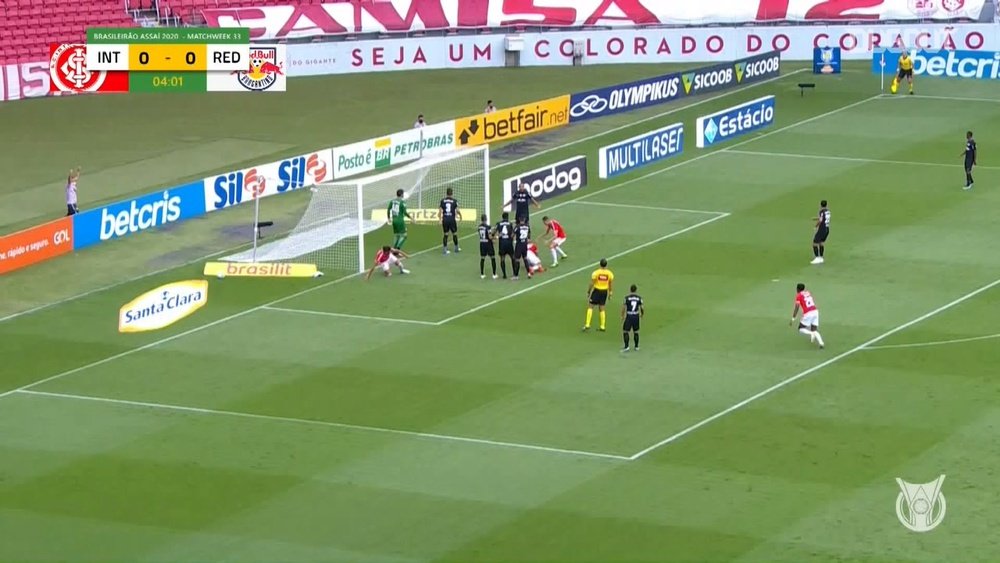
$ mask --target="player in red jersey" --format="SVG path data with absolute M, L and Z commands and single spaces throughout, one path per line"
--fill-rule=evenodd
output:
M 816 303 L 810 292 L 806 290 L 805 284 L 799 283 L 796 288 L 795 302 L 790 326 L 794 326 L 800 311 L 802 315 L 798 323 L 798 329 L 800 333 L 810 337 L 810 342 L 818 344 L 819 348 L 822 349 L 826 346 L 818 330 L 819 324 L 819 319 L 818 308 Z
M 401 259 L 410 257 L 400 249 L 393 249 L 389 246 L 384 246 L 376 253 L 374 264 L 367 273 L 365 280 L 368 281 L 376 269 L 381 269 L 386 277 L 391 276 L 391 266 L 397 266 L 401 274 L 410 274 L 409 270 L 405 269 Z
M 568 257 L 561 247 L 566 240 L 566 233 L 562 226 L 558 221 L 545 215 L 542 220 L 546 227 L 545 235 L 550 235 L 548 242 L 553 260 L 552 267 L 558 267 L 560 255 L 564 259 Z
M 534 242 L 530 242 L 527 249 L 527 253 L 526 257 L 529 268 L 529 274 L 541 273 L 545 271 L 540 258 L 538 255 L 538 247 Z

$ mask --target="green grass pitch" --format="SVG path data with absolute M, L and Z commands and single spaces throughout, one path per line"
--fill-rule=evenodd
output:
M 858 64 L 801 96 L 796 83 L 814 79 L 788 63 L 783 77 L 769 83 L 587 123 L 493 151 L 493 196 L 504 177 L 583 153 L 591 160 L 591 186 L 542 206 L 568 230 L 568 261 L 530 281 L 480 281 L 475 244 L 459 255 L 441 256 L 436 228 L 416 227 L 408 243 L 413 274 L 365 282 L 331 273 L 321 280 L 212 280 L 208 306 L 160 333 L 117 334 L 116 310 L 131 298 L 162 283 L 200 277 L 204 257 L 245 243 L 250 211 L 238 208 L 104 245 L 0 278 L 0 560 L 201 561 L 989 561 L 1000 551 L 994 524 L 1000 519 L 1000 379 L 1000 252 L 1000 162 L 991 157 L 1000 141 L 1000 98 L 993 84 L 918 78 L 916 96 L 879 96 L 877 80 Z M 663 72 L 663 67 L 436 72 L 293 80 L 285 96 L 99 97 L 18 102 L 2 109 L 2 126 L 20 139 L 1 152 L 0 227 L 5 233 L 59 213 L 63 170 L 82 163 L 81 203 L 87 207 L 249 164 L 404 128 L 418 112 L 433 121 L 478 111 L 487 97 L 506 105 Z M 684 156 L 610 181 L 597 179 L 597 148 L 680 120 L 688 131 Z M 778 96 L 776 126 L 708 152 L 694 148 L 694 118 L 768 93 Z M 922 484 L 945 474 L 946 517 L 931 533 L 911 533 L 896 518 L 897 478 Z M 609 257 L 617 282 L 606 333 L 581 333 L 588 275 L 600 257 Z M 806 283 L 818 300 L 827 349 L 819 351 L 787 325 L 796 281 Z M 621 354 L 618 309 L 631 282 L 647 300 L 640 353 Z M 810 266 L 812 223 L 820 198 L 830 200 L 832 228 L 825 265 Z M 965 192 L 960 153 L 967 129 L 975 130 L 982 156 L 975 189 Z M 264 200 L 281 227 L 300 210 L 307 193 Z

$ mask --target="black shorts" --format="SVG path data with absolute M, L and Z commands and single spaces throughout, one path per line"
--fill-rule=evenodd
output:
M 829 235 L 829 228 L 819 228 L 816 232 L 813 239 L 813 244 L 820 244 L 825 243 Z
M 445 217 L 442 221 L 442 228 L 444 233 L 457 233 L 457 222 L 455 217 Z
M 526 258 L 528 251 L 528 247 L 527 243 L 517 243 L 514 250 L 514 256 L 515 260 Z
M 913 74 L 913 70 L 911 69 L 907 70 L 903 70 L 901 69 L 898 73 L 898 80 L 902 80 L 906 78 L 912 78 Z
M 481 257 L 491 257 L 495 256 L 495 252 L 494 245 L 490 242 L 480 242 L 480 253 Z
M 67 212 L 66 216 L 70 216 L 79 213 L 79 210 L 77 204 L 67 204 Z
M 506 256 L 514 256 L 514 248 L 512 242 L 500 242 L 499 247 L 499 254 L 501 257 Z
M 640 317 L 637 315 L 626 315 L 625 319 L 624 319 L 622 328 L 623 332 L 627 332 L 631 331 L 638 332 L 640 328 Z
M 590 295 L 590 305 L 596 305 L 603 306 L 607 303 L 608 292 L 607 290 L 593 289 Z

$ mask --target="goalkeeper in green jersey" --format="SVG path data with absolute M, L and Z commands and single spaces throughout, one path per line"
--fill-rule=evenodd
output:
M 396 198 L 390 201 L 387 210 L 387 219 L 392 225 L 394 237 L 392 247 L 394 249 L 401 249 L 407 238 L 407 228 L 405 220 L 408 216 L 412 222 L 413 216 L 408 213 L 406 203 L 404 199 L 404 190 L 398 189 L 396 192 Z

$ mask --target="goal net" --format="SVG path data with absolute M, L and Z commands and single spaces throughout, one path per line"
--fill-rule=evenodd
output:
M 380 229 L 388 224 L 386 209 L 399 188 L 404 191 L 409 211 L 419 223 L 437 224 L 439 203 L 450 187 L 463 212 L 463 220 L 477 220 L 481 213 L 489 214 L 489 149 L 486 145 L 424 159 L 385 173 L 346 182 L 336 182 L 320 184 L 312 188 L 312 196 L 297 224 L 284 238 L 259 245 L 255 244 L 254 248 L 222 259 L 235 262 L 275 262 L 292 261 L 314 263 L 321 269 L 363 272 L 371 253 L 366 250 L 366 235 L 372 233 L 371 237 L 379 246 L 392 242 L 391 233 L 385 233 L 383 239 L 377 239 Z

